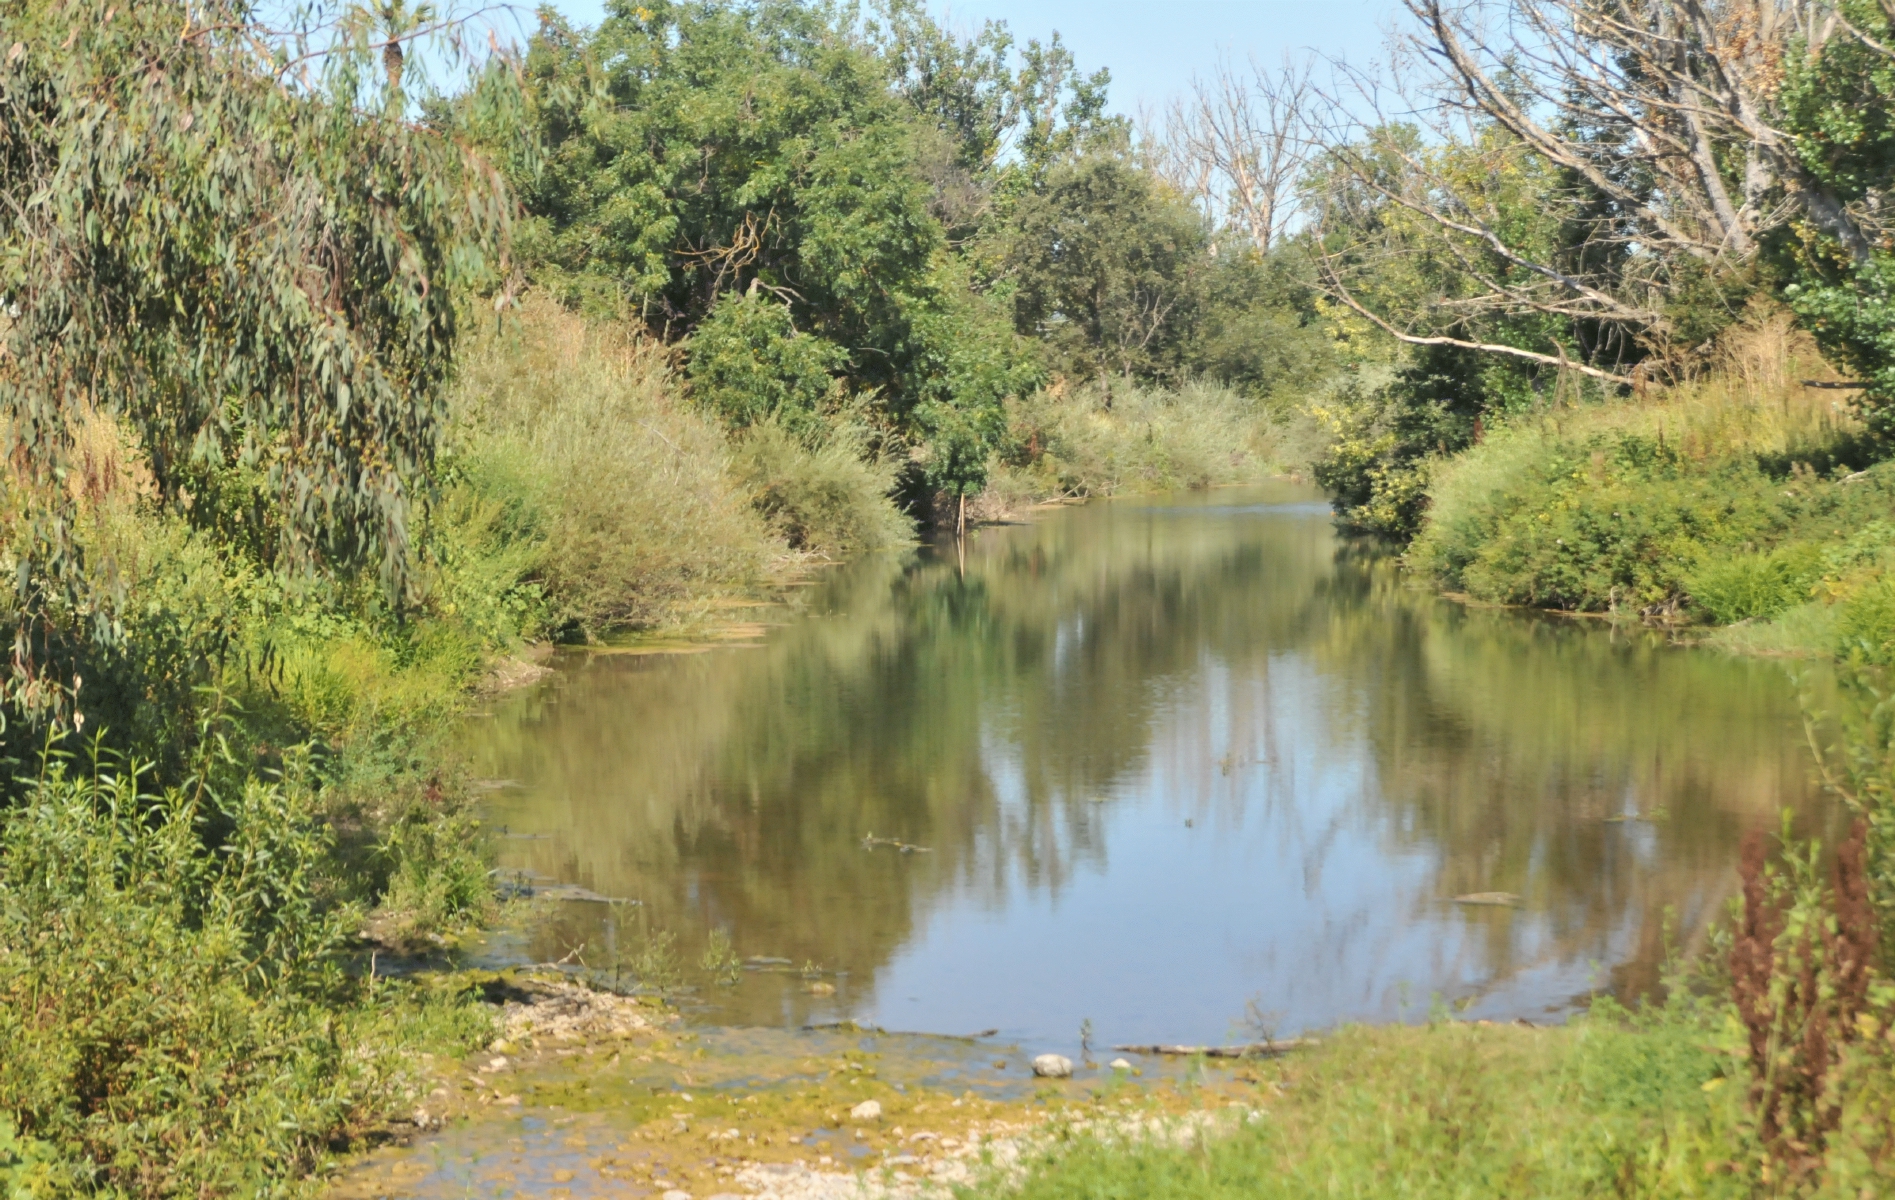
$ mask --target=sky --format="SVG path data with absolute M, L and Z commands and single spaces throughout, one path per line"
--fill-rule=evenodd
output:
M 973 29 L 986 19 L 1005 20 L 1018 41 L 1045 37 L 1057 29 L 1085 72 L 1108 66 L 1112 76 L 1111 99 L 1115 110 L 1136 117 L 1142 106 L 1157 110 L 1171 97 L 1187 89 L 1194 74 L 1209 72 L 1223 55 L 1239 62 L 1253 56 L 1268 65 L 1287 52 L 1315 49 L 1360 65 L 1380 56 L 1385 30 L 1401 10 L 1400 0 L 1165 0 L 1135 4 L 1122 0 L 935 0 L 931 7 L 951 28 Z M 603 0 L 553 0 L 553 5 L 584 25 L 598 22 L 603 13 Z

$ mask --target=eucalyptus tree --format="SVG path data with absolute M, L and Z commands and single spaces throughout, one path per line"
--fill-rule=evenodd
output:
M 4 456 L 5 606 L 16 629 L 5 698 L 33 712 L 59 711 L 84 644 L 110 643 L 119 627 L 110 562 L 87 561 L 74 534 L 79 502 L 75 438 L 92 414 L 105 414 L 129 431 L 149 469 L 156 502 L 273 569 L 371 574 L 397 602 L 414 582 L 414 530 L 436 451 L 461 298 L 494 269 L 510 219 L 506 187 L 482 157 L 437 129 L 410 124 L 384 96 L 400 84 L 384 50 L 400 41 L 362 20 L 333 27 L 312 52 L 266 27 L 246 0 L 148 0 L 138 3 L 0 1 L 0 447 Z M 490 105 L 496 94 L 483 85 L 468 102 Z

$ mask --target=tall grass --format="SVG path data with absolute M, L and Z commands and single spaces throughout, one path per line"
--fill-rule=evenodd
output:
M 878 549 L 911 541 L 914 523 L 897 508 L 892 498 L 897 485 L 897 462 L 870 449 L 866 430 L 845 420 L 831 420 L 814 446 L 770 420 L 753 425 L 737 437 L 732 465 L 757 510 L 796 551 L 832 558 Z
M 1117 379 L 1080 384 L 1058 383 L 1010 404 L 1008 442 L 994 470 L 988 504 L 1198 488 L 1250 481 L 1283 471 L 1307 459 L 1312 432 L 1307 419 L 1215 383 L 1193 382 L 1174 389 L 1149 388 Z
M 542 297 L 530 297 L 519 311 L 475 341 L 464 361 L 451 419 L 451 443 L 456 482 L 447 510 L 465 532 L 471 525 L 488 553 L 518 564 L 541 592 L 550 624 L 597 631 L 616 625 L 658 623 L 703 597 L 746 591 L 765 581 L 781 547 L 728 468 L 730 451 L 720 427 L 677 403 L 663 350 L 614 327 L 588 322 Z M 462 591 L 492 593 L 493 580 L 468 580 Z
M 1515 418 L 1459 457 L 1436 465 L 1425 526 L 1410 551 L 1410 564 L 1481 599 L 1587 611 L 1613 610 L 1729 621 L 1772 615 L 1808 598 L 1827 554 L 1819 543 L 1846 538 L 1884 514 L 1895 495 L 1895 475 L 1882 467 L 1858 476 L 1876 450 L 1834 391 L 1804 386 L 1802 379 L 1830 376 L 1807 339 L 1780 315 L 1765 315 L 1735 328 L 1722 343 L 1714 368 L 1693 382 L 1640 397 L 1556 408 Z

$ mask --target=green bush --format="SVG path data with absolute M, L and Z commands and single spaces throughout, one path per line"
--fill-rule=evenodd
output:
M 328 846 L 292 790 L 251 784 L 224 802 L 208 791 L 143 795 L 134 773 L 75 775 L 56 762 L 0 827 L 6 886 L 0 893 L 0 1110 L 25 1137 L 54 1145 L 72 1161 L 76 1183 L 155 1196 L 251 1191 L 263 1180 L 307 1167 L 327 1139 L 356 1114 L 369 1082 L 318 997 L 337 986 L 332 959 L 349 924 L 347 912 L 317 905 L 315 879 Z
M 1713 558 L 1688 575 L 1685 581 L 1692 605 L 1713 623 L 1724 625 L 1752 619 L 1769 619 L 1807 601 L 1821 572 L 1822 556 L 1819 547 L 1806 543 L 1795 543 L 1762 553 L 1746 553 Z
M 1808 596 L 1820 579 L 1835 576 L 1867 550 L 1840 550 L 1851 532 L 1870 527 L 1895 499 L 1895 474 L 1879 468 L 1847 484 L 1803 472 L 1782 480 L 1765 473 L 1751 452 L 1690 456 L 1672 439 L 1608 408 L 1575 413 L 1564 430 L 1550 420 L 1529 419 L 1491 433 L 1482 444 L 1438 468 L 1427 523 L 1411 547 L 1408 562 L 1447 586 L 1490 601 L 1583 611 L 1677 612 L 1692 604 L 1718 622 L 1780 614 Z
M 693 400 L 735 429 L 771 420 L 800 439 L 820 436 L 827 414 L 841 403 L 842 391 L 837 375 L 847 364 L 847 352 L 832 342 L 794 329 L 790 308 L 766 295 L 725 293 L 687 342 L 687 374 Z
M 1895 578 L 1884 575 L 1871 580 L 1854 590 L 1841 601 L 1836 631 L 1837 643 L 1835 649 L 1838 655 L 1874 665 L 1888 665 L 1895 662 Z
M 718 424 L 677 407 L 664 355 L 609 326 L 589 323 L 542 298 L 532 298 L 503 330 L 486 335 L 470 350 L 462 374 L 450 437 L 454 472 L 443 535 L 456 548 L 441 598 L 459 611 L 494 593 L 506 570 L 520 570 L 513 599 L 524 610 L 540 604 L 545 628 L 597 632 L 615 625 L 656 623 L 703 596 L 748 591 L 764 581 L 781 547 L 725 465 L 731 450 Z
M 331 894 L 333 841 L 308 789 L 288 780 L 270 785 L 252 779 L 221 792 L 204 784 L 147 793 L 137 772 L 113 770 L 104 759 L 82 773 L 56 758 L 0 818 L 0 1107 L 0 1181 L 23 1176 L 48 1197 L 71 1191 L 156 1197 L 263 1194 L 315 1165 L 332 1144 L 391 1103 L 402 1079 L 396 1048 L 441 1039 L 459 1047 L 486 1035 L 481 1017 L 456 1001 L 446 1013 L 398 988 L 378 996 L 340 974 L 339 955 L 359 916 Z
M 835 426 L 813 447 L 772 419 L 753 426 L 736 444 L 733 471 L 749 490 L 753 505 L 792 548 L 833 557 L 900 544 L 913 538 L 913 526 L 891 500 L 897 483 L 894 463 L 867 452 L 861 432 L 848 426 Z

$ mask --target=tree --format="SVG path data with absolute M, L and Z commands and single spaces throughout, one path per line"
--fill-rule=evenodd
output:
M 1010 228 L 1006 267 L 1013 288 L 1016 329 L 1044 340 L 1067 371 L 1084 378 L 1107 373 L 1146 377 L 1174 371 L 1200 297 L 1208 263 L 1208 228 L 1188 203 L 1121 153 L 1096 151 L 1050 169 L 1041 190 L 1021 200 Z
M 827 371 L 839 395 L 865 397 L 885 432 L 921 442 L 933 487 L 979 488 L 1003 398 L 1034 379 L 1030 357 L 992 307 L 979 301 L 949 235 L 968 236 L 986 219 L 998 155 L 1020 112 L 1004 32 L 992 28 L 966 44 L 945 35 L 912 5 L 892 3 L 866 28 L 826 9 L 791 3 L 661 2 L 642 7 L 615 3 L 597 32 L 584 35 L 548 14 L 526 58 L 529 87 L 546 152 L 544 171 L 520 181 L 532 219 L 528 237 L 537 277 L 568 302 L 595 311 L 635 313 L 660 337 L 683 343 L 690 381 L 705 402 L 740 423 L 770 411 L 800 423 L 824 388 L 811 371 Z M 793 401 L 772 381 L 794 359 Z
M 1623 382 L 1628 343 L 1664 350 L 1679 333 L 1670 300 L 1705 277 L 1745 271 L 1775 234 L 1798 222 L 1835 241 L 1858 263 L 1870 252 L 1860 215 L 1808 161 L 1787 129 L 1782 83 L 1796 55 L 1817 49 L 1835 30 L 1829 5 L 1744 0 L 1708 6 L 1691 0 L 1500 0 L 1406 0 L 1419 28 L 1403 42 L 1420 73 L 1389 93 L 1358 74 L 1349 105 L 1339 95 L 1333 111 L 1377 114 L 1330 131 L 1338 161 L 1352 168 L 1356 184 L 1415 217 L 1415 236 L 1461 264 L 1478 287 L 1433 318 L 1426 305 L 1399 314 L 1362 301 L 1339 260 L 1324 264 L 1331 294 L 1402 340 L 1419 345 L 1453 345 Z M 1486 181 L 1493 171 L 1530 171 L 1544 178 L 1538 205 L 1563 226 L 1561 238 L 1522 241 Z M 1561 326 L 1617 329 L 1581 348 L 1578 334 L 1486 339 L 1465 330 L 1470 313 L 1513 317 L 1532 312 Z M 1425 121 L 1429 136 L 1407 147 L 1379 137 L 1396 125 L 1380 116 L 1396 105 Z M 1461 146 L 1490 160 L 1483 170 L 1458 170 L 1445 146 Z
M 1148 138 L 1158 172 L 1178 191 L 1196 198 L 1214 225 L 1242 234 L 1259 253 L 1268 253 L 1300 218 L 1300 180 L 1312 145 L 1313 63 L 1286 57 L 1278 68 L 1268 71 L 1253 61 L 1247 78 L 1222 61 L 1209 79 L 1194 78 L 1189 97 L 1175 100 L 1165 113 L 1162 135 Z
M 412 581 L 412 530 L 438 443 L 443 386 L 451 367 L 459 296 L 494 268 L 510 218 L 504 185 L 479 155 L 445 135 L 355 103 L 375 88 L 367 42 L 339 36 L 312 76 L 296 73 L 247 5 L 234 0 L 126 5 L 5 0 L 0 70 L 0 409 L 7 463 L 5 525 L 18 576 L 8 603 L 18 624 L 8 698 L 34 709 L 58 705 L 66 679 L 58 648 L 81 620 L 99 640 L 115 636 L 109 564 L 81 562 L 72 533 L 74 435 L 92 411 L 108 413 L 135 433 L 161 503 L 230 538 L 244 533 L 271 566 L 375 571 L 396 599 Z

